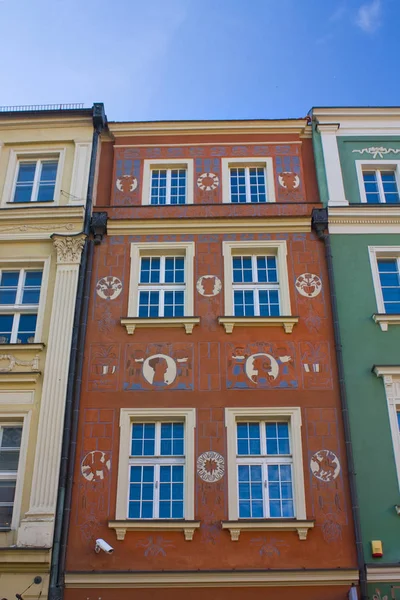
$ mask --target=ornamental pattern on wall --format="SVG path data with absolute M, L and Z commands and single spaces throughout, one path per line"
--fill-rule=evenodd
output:
M 311 458 L 310 463 L 310 467 L 314 477 L 326 483 L 335 480 L 338 476 L 340 472 L 340 463 L 338 458 L 335 453 L 329 450 L 323 449 L 314 454 Z
M 96 292 L 98 296 L 104 299 L 109 300 L 114 300 L 119 296 L 122 291 L 123 287 L 121 280 L 119 278 L 111 276 L 107 276 L 102 278 L 97 282 L 96 287 Z
M 400 153 L 400 149 L 387 148 L 380 146 L 382 147 L 374 147 L 364 148 L 360 150 L 356 149 L 352 150 L 353 153 L 357 153 L 362 154 L 366 153 L 372 155 L 374 159 L 376 159 L 378 155 L 381 159 L 382 158 L 386 155 L 391 153 L 396 154 Z
M 225 464 L 224 457 L 220 454 L 211 450 L 200 455 L 197 460 L 197 472 L 200 478 L 204 481 L 211 483 L 218 481 L 224 476 L 225 468 Z
M 296 290 L 303 296 L 311 298 L 315 297 L 319 295 L 322 289 L 322 283 L 320 278 L 318 275 L 310 273 L 303 273 L 297 277 L 295 284 Z
M 203 275 L 197 280 L 196 287 L 197 291 L 204 297 L 211 297 L 215 296 L 220 293 L 222 287 L 222 283 L 220 279 L 215 275 Z

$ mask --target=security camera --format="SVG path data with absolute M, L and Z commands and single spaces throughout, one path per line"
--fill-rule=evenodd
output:
M 98 553 L 102 550 L 103 551 L 109 554 L 113 553 L 114 549 L 113 547 L 109 545 L 106 541 L 100 538 L 96 539 L 95 552 Z

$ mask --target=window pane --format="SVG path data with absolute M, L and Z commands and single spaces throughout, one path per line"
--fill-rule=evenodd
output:
M 230 179 L 231 203 L 246 203 L 246 192 L 245 169 L 243 168 L 230 168 Z
M 131 466 L 130 471 L 129 504 L 129 509 L 128 514 L 129 518 L 153 518 L 153 512 L 154 480 L 154 466 Z
M 10 343 L 13 324 L 14 319 L 14 315 L 0 315 L 0 343 Z
M 184 455 L 184 427 L 183 423 L 161 423 L 161 456 L 180 456 Z
M 267 454 L 269 455 L 290 454 L 289 428 L 287 423 L 269 422 L 271 423 L 266 423 L 266 440 Z
M 280 312 L 279 299 L 279 294 L 278 290 L 258 290 L 258 295 L 260 311 L 260 316 L 279 316 Z
M 364 171 L 363 174 L 364 186 L 366 195 L 367 203 L 375 204 L 380 202 L 379 192 L 377 180 L 376 173 L 375 171 Z
M 22 304 L 39 304 L 40 293 L 42 278 L 42 271 L 27 271 L 25 274 L 25 279 L 23 289 L 22 300 Z
M 184 469 L 182 465 L 175 465 L 171 466 L 167 465 L 160 465 L 160 494 L 159 517 L 162 518 L 183 518 L 184 514 Z
M 36 162 L 23 162 L 25 163 L 20 163 L 18 173 L 14 197 L 13 202 L 27 202 L 31 201 L 32 197 L 32 193 L 33 185 L 35 174 L 36 166 Z
M 132 423 L 132 435 L 131 456 L 154 456 L 155 452 L 155 423 Z
M 22 427 L 16 426 L 4 426 L 0 428 L 1 442 L 1 448 L 20 448 L 21 443 L 22 431 Z
M 287 517 L 294 517 L 293 495 L 292 482 L 291 465 L 268 465 L 268 489 L 269 497 L 270 515 L 272 518 Z
M 381 172 L 382 183 L 384 192 L 385 198 L 386 203 L 393 204 L 399 202 L 399 197 L 396 179 L 394 172 Z
M 20 271 L 2 271 L 0 285 L 0 304 L 5 305 L 10 305 L 15 304 L 18 285 L 20 275 Z
M 0 471 L 7 472 L 15 472 L 18 470 L 19 454 L 20 453 L 19 448 L 15 450 L 16 449 L 5 449 L 1 448 L 0 451 Z
M 170 203 L 174 205 L 179 204 L 185 204 L 186 200 L 186 169 L 171 169 L 171 184 L 170 199 Z
M 166 257 L 165 262 L 165 283 L 184 283 L 184 257 Z
M 250 201 L 253 203 L 265 203 L 267 200 L 266 196 L 265 173 L 265 169 L 262 167 L 249 167 L 250 187 Z
M 141 264 L 140 283 L 160 283 L 160 257 L 142 257 Z
M 238 468 L 239 492 L 239 518 L 260 518 L 264 517 L 263 504 L 262 465 L 239 465 Z
M 237 436 L 238 446 L 237 451 L 238 455 L 260 455 L 261 451 L 260 432 L 260 428 L 259 423 L 237 423 Z
M 400 277 L 397 259 L 378 259 L 378 267 L 381 286 L 384 303 L 385 312 L 391 314 L 396 314 L 400 313 Z
M 155 318 L 159 316 L 159 291 L 140 291 L 139 296 L 139 307 L 138 316 L 144 318 Z
M 151 192 L 150 203 L 154 205 L 166 205 L 167 189 L 167 170 L 158 170 L 154 169 L 156 170 L 152 170 L 151 185 Z
M 13 504 L 15 495 L 16 480 L 0 480 L 0 504 L 6 504 L 0 507 L 0 528 L 10 528 L 11 524 L 13 508 Z
M 166 291 L 164 294 L 164 317 L 175 317 L 184 316 L 184 291 Z
M 35 335 L 37 318 L 37 314 L 21 314 L 20 316 L 17 337 L 17 343 L 27 344 L 28 343 L 33 343 Z

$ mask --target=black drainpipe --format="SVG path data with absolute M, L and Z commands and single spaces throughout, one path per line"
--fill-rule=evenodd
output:
M 93 241 L 89 237 L 92 230 L 91 219 L 97 157 L 100 133 L 108 126 L 103 103 L 94 103 L 93 108 L 93 123 L 94 127 L 83 231 L 87 236 L 82 252 L 77 291 L 71 346 L 65 408 L 59 482 L 55 519 L 48 600 L 61 600 L 64 595 L 64 577 L 67 541 L 75 457 L 83 362 L 83 356 L 89 300 L 90 285 L 93 257 L 93 245 L 101 242 L 101 236 L 97 235 Z
M 339 380 L 339 386 L 346 452 L 350 492 L 351 497 L 352 509 L 359 576 L 361 600 L 368 600 L 368 591 L 361 529 L 355 471 L 348 408 L 347 393 L 344 376 L 344 364 L 338 314 L 337 302 L 331 246 L 329 232 L 325 233 L 328 229 L 328 208 L 321 209 L 313 209 L 312 214 L 312 227 L 316 234 L 319 240 L 324 242 L 329 284 L 330 288 L 330 295 L 333 321 L 336 356 Z

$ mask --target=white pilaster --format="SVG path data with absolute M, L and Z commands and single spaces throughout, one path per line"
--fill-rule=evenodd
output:
M 89 173 L 92 142 L 90 141 L 81 141 L 75 140 L 75 150 L 73 168 L 70 191 L 69 203 L 85 204 L 86 200 Z
M 57 267 L 44 375 L 32 485 L 29 509 L 21 523 L 18 533 L 18 545 L 50 547 L 52 543 L 54 519 L 56 505 L 67 381 L 80 258 L 86 235 L 80 234 L 76 236 L 53 235 L 53 241 L 57 254 Z
M 345 195 L 341 166 L 337 142 L 336 133 L 339 127 L 338 124 L 318 124 L 317 129 L 321 135 L 321 139 L 323 151 L 329 198 L 329 206 L 339 206 L 348 205 Z

